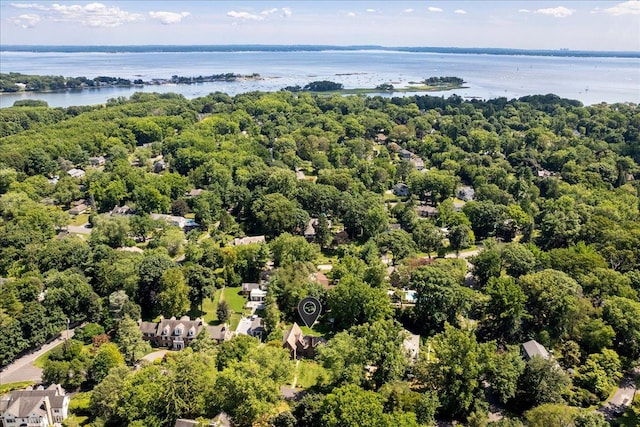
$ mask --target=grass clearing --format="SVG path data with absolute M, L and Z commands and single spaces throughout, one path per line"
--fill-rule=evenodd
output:
M 87 392 L 81 392 L 73 394 L 70 400 L 69 405 L 69 410 L 76 414 L 81 414 L 89 411 L 90 405 L 90 400 L 92 392 L 91 391 Z
M 45 364 L 49 357 L 50 353 L 61 345 L 65 343 L 61 341 L 61 343 L 51 349 L 43 354 L 36 358 L 33 364 L 34 366 L 38 368 L 43 369 Z
M 202 308 L 204 315 L 204 320 L 210 324 L 215 324 L 219 323 L 217 316 L 217 307 L 222 293 L 222 289 L 217 289 L 214 294 L 212 299 L 208 298 L 203 301 Z
M 89 215 L 85 213 L 86 214 L 81 214 L 74 216 L 72 216 L 70 223 L 70 225 L 77 226 L 81 226 L 87 223 L 88 223 L 88 221 Z
M 0 384 L 0 395 L 2 395 L 11 391 L 15 390 L 19 390 L 35 384 L 35 381 L 23 381 L 21 382 L 17 382 L 2 384 Z
M 242 313 L 232 313 L 229 320 L 230 327 L 232 331 L 236 330 L 242 317 Z
M 325 368 L 313 361 L 309 360 L 301 360 L 297 368 L 297 388 L 309 388 L 318 385 L 325 385 L 328 379 L 328 374 Z
M 244 306 L 248 300 L 241 294 L 241 287 L 224 287 L 222 294 L 222 299 L 226 301 L 230 309 L 235 313 L 242 314 L 244 311 Z

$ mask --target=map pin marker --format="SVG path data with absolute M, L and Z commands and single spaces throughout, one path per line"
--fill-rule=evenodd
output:
M 309 296 L 304 298 L 299 302 L 298 307 L 298 311 L 302 319 L 306 326 L 310 328 L 316 321 L 319 317 L 321 313 L 322 307 L 320 301 L 313 297 Z

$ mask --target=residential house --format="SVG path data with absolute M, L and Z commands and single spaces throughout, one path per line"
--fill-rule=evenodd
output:
M 35 389 L 29 389 L 14 391 L 0 400 L 0 419 L 3 427 L 37 427 L 60 426 L 64 420 L 68 415 L 69 397 L 65 392 L 60 385 L 53 384 L 46 389 L 41 386 Z
M 376 141 L 381 144 L 383 144 L 387 142 L 388 138 L 384 133 L 378 133 L 376 137 Z
M 314 240 L 317 232 L 318 220 L 317 218 L 310 218 L 304 232 L 304 236 L 307 240 L 312 241 Z M 329 220 L 328 220 L 327 224 L 330 229 L 333 223 Z
M 331 285 L 329 280 L 325 274 L 321 272 L 318 272 L 310 274 L 309 278 L 310 280 L 319 284 L 324 288 L 328 290 L 332 288 L 333 286 Z
M 104 166 L 106 162 L 106 158 L 103 156 L 96 156 L 98 157 L 93 157 L 89 158 L 89 164 L 94 167 Z
M 398 183 L 394 185 L 393 190 L 393 194 L 400 197 L 406 197 L 410 195 L 411 193 L 409 188 L 406 184 L 402 183 Z
M 475 190 L 470 186 L 462 186 L 457 189 L 457 197 L 462 200 L 466 202 L 471 201 L 473 201 L 475 197 Z
M 260 235 L 258 236 L 252 236 L 241 238 L 234 238 L 233 242 L 232 243 L 233 246 L 238 246 L 256 243 L 264 243 L 265 241 L 265 237 L 264 235 Z
M 414 167 L 417 171 L 422 171 L 424 168 L 424 163 L 423 159 L 417 156 L 414 156 L 410 161 L 410 162 Z
M 151 218 L 155 220 L 163 220 L 169 224 L 169 225 L 178 227 L 186 231 L 195 228 L 199 226 L 194 220 L 179 216 L 152 213 Z
M 261 289 L 261 285 L 258 283 L 242 283 L 241 288 L 242 295 L 249 296 L 252 290 L 257 289 Z
M 414 153 L 413 153 L 410 151 L 405 149 L 401 149 L 399 152 L 400 159 L 409 160 L 413 157 Z
M 81 169 L 73 168 L 69 170 L 68 169 L 67 174 L 73 178 L 81 178 L 85 176 L 85 171 Z
M 439 212 L 437 208 L 432 206 L 426 205 L 420 205 L 415 207 L 416 211 L 416 212 L 420 217 L 433 218 L 437 217 L 439 216 Z
M 133 214 L 133 210 L 127 205 L 122 205 L 124 206 L 118 206 L 114 207 L 110 213 L 112 215 L 131 215 Z
M 164 160 L 157 160 L 153 165 L 153 169 L 154 173 L 159 173 L 163 171 L 167 168 L 166 164 Z
M 201 189 L 193 189 L 191 190 L 184 195 L 187 197 L 191 197 L 189 198 L 197 197 L 203 194 L 205 190 Z
M 521 345 L 521 353 L 523 357 L 527 360 L 529 360 L 535 356 L 539 356 L 546 360 L 548 360 L 550 357 L 549 353 L 543 345 L 534 340 L 529 340 L 531 341 L 526 342 Z
M 85 213 L 90 208 L 85 204 L 81 204 L 74 206 L 67 212 L 71 215 L 79 215 Z
M 296 359 L 300 357 L 312 358 L 315 357 L 317 346 L 327 342 L 324 338 L 307 335 L 305 336 L 297 323 L 294 322 L 291 328 L 284 332 L 283 339 L 283 347 L 289 351 L 292 358 Z
M 223 341 L 230 338 L 231 334 L 227 325 L 225 324 L 214 327 L 206 325 L 203 320 L 199 318 L 192 320 L 188 316 L 184 316 L 179 319 L 173 317 L 166 319 L 161 316 L 160 322 L 139 322 L 139 327 L 142 333 L 144 339 L 159 347 L 166 347 L 175 350 L 180 350 L 186 348 L 193 339 L 204 329 L 208 332 L 210 337 L 219 341 Z
M 262 339 L 263 335 L 265 332 L 264 322 L 262 318 L 255 315 L 251 316 L 251 324 L 247 332 L 248 335 Z
M 249 294 L 249 301 L 258 302 L 264 302 L 267 294 L 267 291 L 261 289 L 259 288 L 255 288 L 257 289 L 252 289 Z

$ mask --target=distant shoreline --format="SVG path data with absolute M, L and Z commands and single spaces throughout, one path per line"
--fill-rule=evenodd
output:
M 299 52 L 342 51 L 346 52 L 371 51 L 454 54 L 516 55 L 535 56 L 582 57 L 601 57 L 640 58 L 640 52 L 628 51 L 593 51 L 562 49 L 527 49 L 493 48 L 432 47 L 412 47 L 402 46 L 394 47 L 371 45 L 338 46 L 334 45 L 262 45 L 248 44 L 246 45 L 123 45 L 103 46 L 91 45 L 81 46 L 59 45 L 5 45 L 0 47 L 0 53 L 9 52 L 54 53 L 148 53 L 213 52 Z

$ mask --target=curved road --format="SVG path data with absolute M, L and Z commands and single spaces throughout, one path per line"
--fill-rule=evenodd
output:
M 37 350 L 31 353 L 25 355 L 15 361 L 0 371 L 0 384 L 4 384 L 16 382 L 29 381 L 41 382 L 42 369 L 34 366 L 33 362 L 41 355 L 61 344 L 65 339 L 73 337 L 75 331 L 71 329 L 62 331 L 60 337 L 50 342 L 45 344 Z

